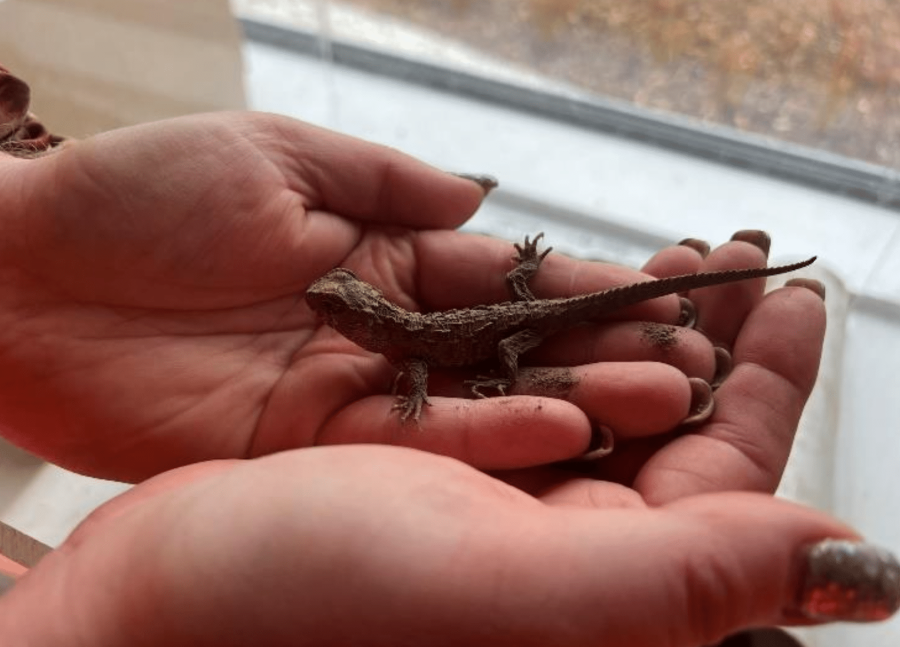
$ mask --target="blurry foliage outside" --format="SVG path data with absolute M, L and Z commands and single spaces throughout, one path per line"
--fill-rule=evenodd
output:
M 458 0 L 349 0 L 349 4 L 425 26 L 490 54 L 510 60 L 593 93 L 623 99 L 643 107 L 674 112 L 900 169 L 900 0 Z

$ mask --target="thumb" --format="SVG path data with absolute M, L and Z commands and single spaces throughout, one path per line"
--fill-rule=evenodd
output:
M 261 127 L 281 133 L 282 137 L 266 142 L 280 153 L 280 164 L 293 186 L 308 198 L 307 209 L 322 210 L 365 221 L 417 228 L 456 228 L 476 211 L 487 193 L 497 185 L 496 180 L 487 175 L 446 173 L 397 150 L 311 125 L 286 117 L 271 115 L 242 116 L 242 118 L 261 120 Z
M 726 493 L 691 497 L 658 509 L 591 511 L 558 510 L 564 519 L 552 524 L 540 539 L 529 544 L 527 583 L 515 582 L 520 591 L 532 591 L 541 602 L 528 622 L 550 611 L 554 626 L 565 626 L 581 635 L 570 644 L 647 647 L 714 644 L 726 636 L 746 627 L 842 620 L 871 621 L 887 618 L 900 606 L 900 566 L 892 555 L 861 542 L 853 531 L 821 513 L 761 495 Z M 548 604 L 548 581 L 565 588 L 564 602 L 556 606 Z

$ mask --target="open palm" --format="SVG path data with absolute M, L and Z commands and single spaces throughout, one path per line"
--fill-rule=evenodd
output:
M 78 470 L 131 479 L 200 458 L 248 455 L 254 443 L 302 446 L 313 442 L 317 411 L 290 393 L 291 405 L 281 401 L 280 387 L 315 329 L 302 292 L 313 279 L 352 254 L 371 258 L 379 241 L 402 239 L 409 229 L 380 233 L 380 221 L 402 226 L 453 227 L 473 213 L 483 196 L 478 185 L 429 168 L 401 154 L 274 116 L 242 114 L 190 118 L 113 132 L 72 145 L 53 155 L 30 161 L 3 158 L 3 183 L 22 202 L 6 206 L 2 260 L 3 292 L 0 413 L 10 435 L 24 446 Z M 273 406 L 290 411 L 281 420 L 266 419 Z
M 171 467 L 209 458 L 250 456 L 291 447 L 349 441 L 392 442 L 385 434 L 410 435 L 388 411 L 391 368 L 380 358 L 367 354 L 318 324 L 302 298 L 310 282 L 338 263 L 357 268 L 414 309 L 423 264 L 450 275 L 458 271 L 421 247 L 436 244 L 442 254 L 465 254 L 474 265 L 487 244 L 498 263 L 508 261 L 508 243 L 482 240 L 480 252 L 452 230 L 472 214 L 484 196 L 478 184 L 441 172 L 400 153 L 274 115 L 225 114 L 191 117 L 116 131 L 66 146 L 57 153 L 34 160 L 0 158 L 3 195 L 16 197 L 4 210 L 0 331 L 0 416 L 7 436 L 27 448 L 76 471 L 125 480 L 140 479 Z M 574 407 L 557 404 L 534 422 L 549 422 L 546 437 L 557 427 L 570 427 L 569 436 L 548 458 L 572 456 L 585 446 L 589 427 Z M 517 429 L 530 413 L 481 406 L 468 419 L 468 426 Z M 441 444 L 460 425 L 437 415 L 424 439 Z M 545 441 L 529 448 L 534 462 L 548 459 Z M 522 447 L 512 449 L 511 465 L 522 465 Z M 432 276 L 428 289 L 441 291 L 441 276 Z
M 422 430 L 390 414 L 392 369 L 383 358 L 366 353 L 314 319 L 302 296 L 308 284 L 332 267 L 343 264 L 384 289 L 388 297 L 411 309 L 438 309 L 501 300 L 512 250 L 509 243 L 451 231 L 473 213 L 484 195 L 475 183 L 438 171 L 397 152 L 273 115 L 227 114 L 192 117 L 116 131 L 73 144 L 37 160 L 0 159 L 0 191 L 15 198 L 4 207 L 0 263 L 0 421 L 8 438 L 73 470 L 132 481 L 178 465 L 214 458 L 254 456 L 293 447 L 354 442 L 402 444 L 449 455 L 486 469 L 522 467 L 567 458 L 584 451 L 597 424 L 609 426 L 625 437 L 649 437 L 672 428 L 689 411 L 690 391 L 685 375 L 712 376 L 710 344 L 698 334 L 681 344 L 681 354 L 648 353 L 633 325 L 623 321 L 614 344 L 580 344 L 575 352 L 549 344 L 550 365 L 584 366 L 567 398 L 523 397 L 473 401 L 440 395 L 461 396 L 459 375 L 432 375 L 433 406 L 424 413 Z M 636 271 L 550 255 L 535 280 L 535 292 L 542 296 L 585 292 L 642 278 Z M 791 416 L 779 422 L 777 447 L 764 448 L 777 464 L 787 452 L 795 419 L 814 379 L 822 325 L 808 316 L 810 330 L 781 335 L 784 345 L 806 340 L 794 375 Z M 717 292 L 731 300 L 727 309 L 708 304 L 704 327 L 731 342 L 763 295 L 759 283 Z M 699 256 L 685 247 L 658 254 L 646 271 L 661 275 L 701 269 Z M 678 302 L 673 296 L 629 310 L 629 317 L 671 322 L 678 318 Z M 719 265 L 757 263 L 752 246 L 731 243 L 718 254 Z M 782 308 L 766 321 L 793 316 Z

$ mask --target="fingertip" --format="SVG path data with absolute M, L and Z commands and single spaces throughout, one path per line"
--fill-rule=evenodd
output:
M 467 180 L 475 184 L 481 189 L 483 196 L 487 196 L 492 191 L 500 184 L 494 176 L 487 174 L 477 174 L 452 172 L 451 175 Z
M 476 212 L 486 195 L 482 187 L 470 180 L 454 176 L 398 151 L 388 149 L 382 152 L 382 173 L 377 175 L 377 161 L 374 166 L 368 207 L 365 203 L 357 204 L 357 212 L 378 223 L 406 226 L 413 228 L 457 228 Z
M 816 378 L 826 330 L 826 311 L 824 301 L 814 290 L 794 287 L 776 289 L 768 294 L 749 315 L 745 324 L 736 340 L 733 353 L 735 365 L 747 364 L 764 367 L 767 371 L 774 372 L 807 394 L 811 390 Z
M 286 158 L 285 169 L 290 186 L 306 197 L 308 209 L 327 211 L 343 216 L 375 223 L 420 228 L 455 228 L 467 220 L 478 208 L 486 193 L 478 183 L 452 175 L 398 150 L 293 120 L 281 124 L 291 134 L 280 143 Z
M 679 241 L 678 245 L 681 246 L 687 247 L 694 250 L 703 260 L 709 255 L 711 248 L 710 244 L 705 240 L 696 238 L 686 238 Z
M 698 248 L 702 241 L 692 244 L 697 239 L 686 239 L 676 245 L 665 247 L 651 257 L 643 267 L 642 271 L 652 276 L 660 278 L 685 274 L 691 274 L 700 271 L 704 259 L 709 252 L 707 249 L 705 256 L 701 254 Z
M 771 247 L 771 237 L 767 231 L 751 229 L 736 231 L 731 238 L 731 242 L 741 242 L 750 244 L 758 249 L 768 258 Z
M 839 540 L 841 551 L 854 553 L 852 546 L 866 546 L 854 530 L 825 513 L 760 494 L 735 492 L 701 495 L 682 499 L 663 506 L 663 510 L 674 512 L 688 521 L 697 540 L 691 544 L 707 557 L 682 556 L 687 569 L 706 562 L 718 577 L 709 581 L 686 572 L 685 579 L 693 584 L 686 592 L 702 608 L 716 609 L 735 628 L 757 623 L 782 624 L 810 618 L 811 588 L 815 588 L 815 574 L 810 571 L 810 551 Z M 824 587 L 823 595 L 835 594 L 834 588 Z M 847 619 L 851 612 L 844 609 L 845 618 L 833 617 L 829 619 Z M 847 594 L 844 601 L 854 597 L 845 590 L 839 593 Z M 889 565 L 896 573 L 896 560 Z M 857 584 L 862 573 L 855 573 Z
M 665 363 L 649 361 L 605 362 L 569 369 L 575 378 L 565 397 L 586 413 L 593 421 L 611 427 L 618 437 L 631 439 L 656 435 L 670 430 L 678 425 L 689 415 L 694 401 L 691 382 L 681 370 Z M 524 369 L 526 385 L 532 370 Z
M 554 523 L 537 525 L 530 534 L 528 547 L 537 547 L 543 552 L 528 554 L 526 569 L 568 573 L 566 588 L 569 604 L 562 607 L 572 626 L 588 635 L 601 635 L 611 644 L 655 645 L 677 636 L 676 644 L 716 644 L 726 636 L 746 627 L 782 624 L 792 619 L 789 612 L 808 590 L 806 573 L 809 548 L 827 538 L 855 538 L 854 532 L 827 515 L 767 496 L 738 493 L 721 493 L 691 497 L 654 509 L 629 506 L 598 511 L 585 487 L 566 494 L 548 513 L 555 515 Z M 868 586 L 869 600 L 883 600 L 881 607 L 888 608 L 891 589 Z
M 801 287 L 811 291 L 824 301 L 826 300 L 826 287 L 824 283 L 816 279 L 806 278 L 794 278 L 789 280 L 785 283 L 785 287 Z

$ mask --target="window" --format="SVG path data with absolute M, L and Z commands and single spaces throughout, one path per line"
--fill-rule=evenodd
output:
M 885 204 L 900 205 L 900 126 L 900 14 L 889 0 L 829 0 L 728 2 L 702 0 L 360 0 L 299 2 L 294 0 L 233 0 L 238 14 L 297 26 L 321 38 L 322 52 L 341 58 L 345 45 L 358 45 L 420 64 L 476 75 L 480 84 L 465 76 L 448 81 L 455 89 L 481 95 L 490 93 L 483 80 L 497 81 L 493 98 L 565 120 L 610 131 Z

